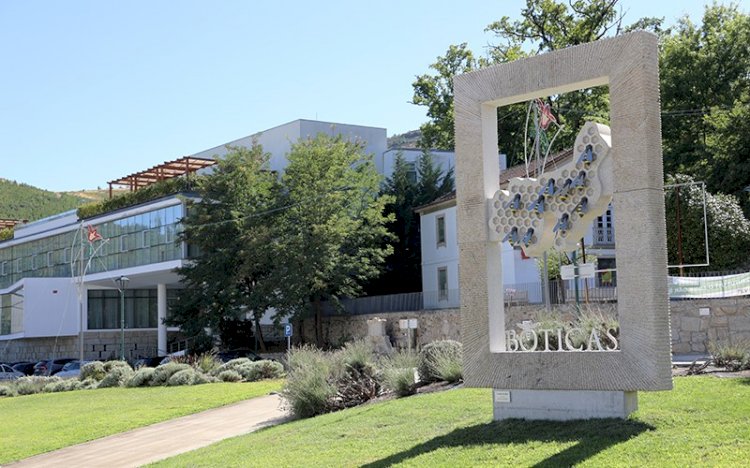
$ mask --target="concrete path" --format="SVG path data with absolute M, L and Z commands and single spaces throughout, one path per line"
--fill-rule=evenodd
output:
M 167 421 L 39 455 L 24 460 L 8 466 L 19 467 L 136 467 L 209 445 L 218 441 L 247 433 L 288 420 L 290 415 L 280 408 L 281 398 L 276 395 L 269 395 Z

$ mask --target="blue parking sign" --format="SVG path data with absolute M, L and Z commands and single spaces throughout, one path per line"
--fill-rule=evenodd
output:
M 284 335 L 285 337 L 289 337 L 293 336 L 293 328 L 291 323 L 288 323 L 284 325 Z

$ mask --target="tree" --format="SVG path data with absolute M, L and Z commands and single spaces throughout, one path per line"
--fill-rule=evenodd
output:
M 705 8 L 702 24 L 696 25 L 685 16 L 677 23 L 675 33 L 663 40 L 660 66 L 663 119 L 662 125 L 665 172 L 689 174 L 699 180 L 706 180 L 709 191 L 742 195 L 742 189 L 750 183 L 750 172 L 748 168 L 748 150 L 750 146 L 747 117 L 750 92 L 750 47 L 750 16 L 739 11 L 737 5 L 723 6 L 714 4 Z M 745 212 L 750 211 L 745 197 Z
M 224 158 L 219 160 L 213 173 L 198 179 L 197 191 L 201 198 L 199 202 L 188 204 L 188 215 L 183 221 L 183 231 L 180 238 L 189 244 L 192 259 L 190 263 L 178 271 L 185 284 L 172 311 L 169 324 L 181 327 L 183 333 L 200 341 L 204 347 L 212 347 L 212 334 L 218 333 L 224 346 L 233 346 L 232 339 L 242 329 L 247 329 L 245 318 L 250 313 L 259 332 L 259 321 L 268 308 L 276 304 L 278 279 L 275 267 L 274 232 L 274 208 L 278 207 L 279 189 L 275 174 L 263 169 L 270 156 L 259 146 L 253 144 L 252 148 L 234 147 Z M 263 350 L 263 340 L 260 334 L 260 343 Z
M 599 39 L 608 35 L 616 35 L 638 27 L 660 32 L 662 19 L 644 17 L 631 26 L 622 26 L 623 14 L 617 10 L 618 0 L 602 0 L 562 2 L 551 0 L 528 0 L 520 19 L 513 21 L 507 16 L 489 25 L 485 30 L 493 33 L 500 43 L 490 46 L 488 56 L 476 60 L 465 44 L 450 46 L 446 54 L 429 67 L 436 73 L 420 75 L 413 84 L 414 94 L 413 103 L 428 107 L 427 115 L 430 120 L 421 127 L 423 135 L 422 146 L 453 150 L 453 99 L 452 80 L 455 75 L 480 68 Z M 608 91 L 604 88 L 593 88 L 551 97 L 553 111 L 565 127 L 556 141 L 561 149 L 571 146 L 579 129 L 586 120 L 595 120 L 605 123 L 608 119 Z M 500 150 L 509 156 L 509 166 L 523 162 L 523 138 L 527 107 L 521 103 L 498 109 L 498 143 Z
M 696 185 L 681 186 L 679 192 L 674 188 L 666 190 L 666 213 L 668 256 L 670 265 L 689 264 L 700 264 L 706 262 L 705 247 L 705 225 L 703 217 L 703 191 Z M 702 270 L 725 270 L 746 267 L 748 263 L 746 252 L 750 251 L 750 222 L 744 216 L 736 198 L 731 195 L 706 193 L 706 210 L 708 226 L 708 237 L 710 260 L 710 265 Z M 667 175 L 667 184 L 682 184 L 695 182 L 693 178 L 686 175 Z M 681 245 L 682 261 L 679 252 Z
M 370 155 L 364 155 L 362 143 L 348 141 L 339 136 L 332 137 L 320 134 L 312 139 L 302 140 L 294 144 L 288 156 L 289 163 L 282 178 L 284 189 L 284 208 L 279 217 L 278 255 L 276 265 L 283 279 L 278 285 L 284 313 L 301 314 L 312 309 L 316 324 L 316 340 L 319 346 L 323 346 L 322 325 L 322 301 L 336 302 L 339 298 L 356 296 L 366 281 L 378 275 L 385 258 L 393 249 L 386 243 L 390 236 L 385 224 L 390 220 L 383 211 L 390 198 L 378 195 L 380 179 Z
M 367 285 L 367 292 L 371 295 L 401 293 L 421 291 L 422 286 L 421 275 L 421 243 L 419 215 L 414 211 L 417 207 L 427 204 L 442 196 L 450 193 L 454 190 L 453 169 L 448 170 L 444 175 L 434 161 L 432 154 L 425 150 L 416 162 L 416 179 L 411 175 L 413 170 L 404 158 L 402 153 L 397 154 L 392 175 L 386 179 L 381 192 L 389 196 L 391 201 L 386 208 L 388 214 L 393 217 L 388 227 L 394 238 L 393 253 L 387 258 L 383 274 Z

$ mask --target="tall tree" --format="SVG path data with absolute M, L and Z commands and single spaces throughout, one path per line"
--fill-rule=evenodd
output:
M 184 333 L 201 341 L 206 348 L 212 345 L 211 335 L 219 334 L 225 346 L 232 346 L 231 339 L 241 329 L 247 329 L 244 322 L 248 314 L 255 322 L 256 330 L 260 330 L 259 319 L 276 301 L 278 279 L 275 267 L 274 232 L 274 208 L 278 207 L 279 189 L 275 174 L 263 169 L 269 157 L 257 144 L 251 148 L 235 147 L 220 161 L 212 173 L 199 179 L 197 189 L 201 200 L 188 206 L 188 215 L 183 221 L 184 229 L 180 237 L 189 245 L 192 256 L 191 262 L 179 270 L 186 288 L 182 289 L 171 315 L 170 324 L 180 326 Z
M 746 213 L 750 213 L 747 197 L 741 190 L 750 184 L 750 173 L 747 166 L 750 143 L 747 120 L 750 91 L 750 47 L 750 15 L 741 12 L 736 5 L 724 6 L 715 4 L 705 8 L 701 25 L 695 24 L 686 16 L 679 21 L 673 34 L 663 40 L 660 69 L 665 172 L 684 173 L 707 182 L 709 190 L 734 194 L 744 202 Z
M 367 291 L 369 295 L 402 293 L 420 291 L 422 287 L 421 274 L 421 244 L 419 215 L 414 211 L 417 207 L 431 202 L 438 198 L 451 192 L 454 188 L 453 172 L 452 168 L 445 173 L 436 165 L 431 153 L 424 151 L 416 162 L 416 170 L 406 161 L 401 153 L 397 154 L 393 173 L 386 179 L 382 190 L 384 194 L 389 195 L 391 201 L 387 206 L 387 212 L 393 217 L 388 229 L 394 234 L 393 254 L 387 258 L 383 274 L 368 284 Z
M 617 8 L 618 0 L 600 0 L 561 2 L 550 0 L 527 0 L 526 7 L 521 12 L 521 20 L 512 20 L 506 16 L 488 25 L 485 31 L 492 32 L 500 42 L 490 46 L 488 56 L 477 59 L 465 44 L 453 46 L 430 67 L 436 73 L 419 75 L 413 84 L 414 94 L 413 103 L 427 107 L 429 121 L 422 125 L 423 146 L 453 150 L 453 99 L 452 80 L 455 75 L 476 69 L 591 41 L 630 30 L 637 27 L 659 32 L 662 19 L 644 18 L 629 26 L 623 26 L 623 13 Z M 606 88 L 594 88 L 551 97 L 553 111 L 565 126 L 556 142 L 560 149 L 570 146 L 584 121 L 593 120 L 604 122 L 608 121 L 608 93 Z M 509 156 L 509 166 L 523 162 L 523 137 L 527 111 L 522 103 L 498 109 L 498 144 L 501 151 Z
M 371 155 L 364 154 L 362 144 L 348 141 L 339 136 L 332 137 L 321 133 L 313 139 L 302 140 L 293 145 L 288 157 L 289 164 L 283 176 L 285 210 L 281 211 L 279 236 L 276 241 L 280 247 L 276 264 L 282 273 L 283 279 L 278 286 L 283 302 L 283 312 L 299 314 L 312 309 L 316 323 L 316 340 L 319 346 L 323 346 L 322 323 L 322 301 L 336 302 L 339 298 L 356 296 L 361 290 L 364 282 L 378 275 L 385 258 L 393 250 L 386 242 L 390 236 L 386 226 L 388 219 L 384 212 L 389 198 L 379 196 L 380 177 L 375 168 Z

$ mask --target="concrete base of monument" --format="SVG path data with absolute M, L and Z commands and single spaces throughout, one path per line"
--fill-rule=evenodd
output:
M 629 414 L 637 409 L 637 391 L 616 391 L 562 390 L 512 390 L 494 389 L 493 394 L 494 420 L 501 420 L 514 418 L 532 420 L 554 420 L 559 421 L 583 419 L 616 418 L 625 419 Z

